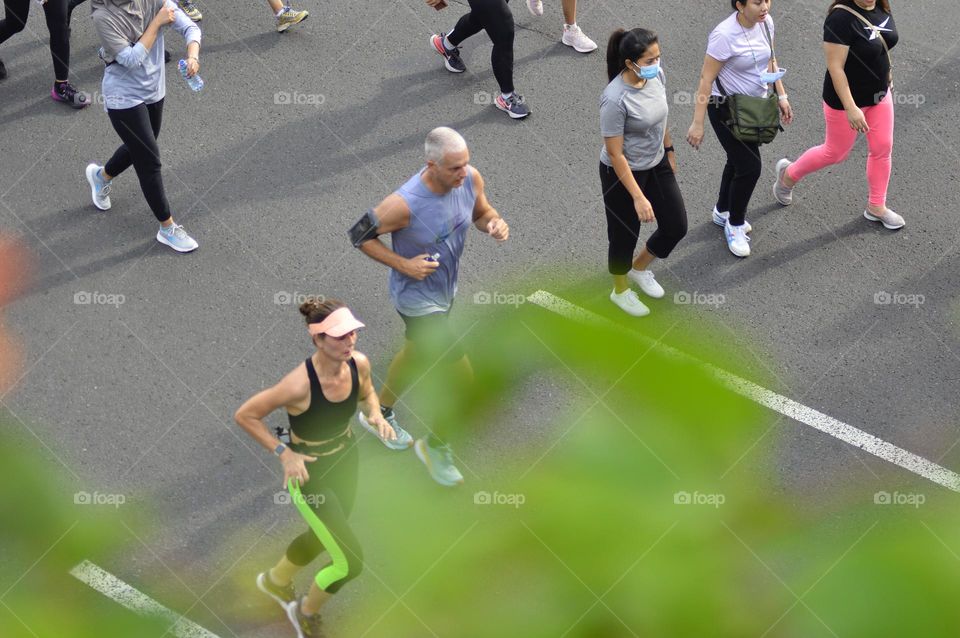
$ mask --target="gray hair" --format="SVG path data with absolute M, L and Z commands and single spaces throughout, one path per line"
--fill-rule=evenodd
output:
M 424 146 L 426 159 L 438 164 L 442 163 L 443 157 L 449 153 L 461 152 L 467 149 L 466 141 L 458 132 L 451 128 L 447 127 L 437 127 L 428 133 Z

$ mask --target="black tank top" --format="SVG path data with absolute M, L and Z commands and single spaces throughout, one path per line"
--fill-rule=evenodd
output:
M 349 436 L 350 430 L 349 423 L 357 408 L 359 383 L 357 365 L 352 357 L 348 362 L 351 374 L 351 392 L 345 400 L 338 402 L 331 402 L 324 396 L 311 356 L 305 362 L 310 384 L 310 404 L 306 411 L 298 415 L 288 414 L 290 430 L 303 440 L 312 442 L 337 445 L 342 437 Z

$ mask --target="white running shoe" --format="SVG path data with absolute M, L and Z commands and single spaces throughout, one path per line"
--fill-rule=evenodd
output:
M 745 257 L 750 255 L 750 239 L 747 235 L 745 229 L 745 224 L 740 226 L 732 226 L 728 221 L 724 227 L 725 236 L 730 252 L 739 257 Z
M 577 51 L 581 53 L 588 53 L 597 49 L 597 44 L 583 33 L 580 29 L 578 25 L 566 25 L 565 23 L 561 40 L 563 44 L 573 47 Z M 529 2 L 534 0 L 527 0 Z
M 627 273 L 628 278 L 635 282 L 647 296 L 658 299 L 663 297 L 665 292 L 661 285 L 657 282 L 652 271 L 646 270 L 637 270 L 633 268 Z
M 175 223 L 168 227 L 161 226 L 157 233 L 156 240 L 170 247 L 176 251 L 182 253 L 190 252 L 198 248 L 198 243 L 185 231 L 181 225 Z
M 719 212 L 715 206 L 712 212 L 712 219 L 713 223 L 721 227 L 725 226 L 729 219 L 729 212 Z M 745 232 L 749 233 L 753 230 L 751 224 L 745 218 L 744 224 Z
M 614 288 L 610 295 L 610 300 L 628 314 L 637 317 L 647 316 L 651 310 L 641 301 L 633 290 L 629 288 L 623 292 L 618 294 Z
M 784 185 L 783 178 L 785 171 L 792 163 L 788 159 L 784 158 L 777 162 L 776 167 L 776 180 L 773 186 L 773 193 L 776 200 L 783 206 L 788 206 L 792 204 L 792 199 L 793 187 L 788 187 Z
M 527 0 L 527 7 L 530 13 L 535 16 L 538 17 L 542 16 L 544 11 L 543 7 L 542 0 Z
M 883 214 L 878 216 L 873 214 L 868 210 L 865 210 L 863 215 L 867 220 L 872 221 L 881 222 L 885 228 L 892 230 L 896 230 L 905 226 L 905 221 L 903 217 L 888 208 L 887 208 Z
M 91 195 L 93 203 L 99 209 L 105 211 L 111 209 L 111 201 L 109 197 L 111 186 L 109 181 L 105 180 L 102 176 L 102 167 L 94 163 L 89 163 L 85 170 L 86 177 L 91 188 Z

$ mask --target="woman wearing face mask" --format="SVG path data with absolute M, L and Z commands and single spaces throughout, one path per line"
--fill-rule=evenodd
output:
M 793 116 L 781 78 L 783 74 L 771 52 L 775 26 L 769 15 L 771 0 L 730 0 L 734 12 L 711 32 L 696 94 L 694 119 L 688 131 L 687 141 L 698 150 L 704 138 L 704 119 L 707 114 L 727 158 L 722 175 L 718 199 L 712 213 L 713 222 L 723 228 L 729 250 L 739 258 L 750 255 L 749 236 L 751 227 L 745 218 L 746 209 L 762 170 L 759 144 L 746 143 L 736 138 L 724 122 L 726 109 L 723 98 L 724 93 L 766 97 L 771 84 L 779 97 L 781 121 L 789 125 Z M 723 93 L 717 86 L 722 85 Z
M 647 29 L 637 28 L 629 31 L 617 30 L 610 36 L 607 47 L 607 71 L 609 82 L 600 99 L 600 123 L 604 143 L 600 158 L 600 175 L 607 222 L 608 246 L 608 268 L 614 279 L 614 288 L 610 296 L 612 302 L 632 316 L 644 316 L 650 311 L 629 286 L 630 279 L 648 296 L 659 299 L 665 293 L 648 268 L 656 258 L 666 258 L 687 232 L 687 218 L 684 203 L 675 178 L 676 162 L 670 133 L 667 127 L 668 107 L 664 74 L 660 67 L 660 48 L 657 35 Z M 655 220 L 657 227 L 638 256 L 634 257 L 641 224 Z
M 102 44 L 100 55 L 106 65 L 102 86 L 106 112 L 122 143 L 105 165 L 89 164 L 85 170 L 94 205 L 102 211 L 112 207 L 109 197 L 112 179 L 133 165 L 148 204 L 160 224 L 156 240 L 182 253 L 194 251 L 199 245 L 172 217 L 163 184 L 157 138 L 160 131 L 165 93 L 164 44 L 163 28 L 171 23 L 187 42 L 186 56 L 187 74 L 190 78 L 199 72 L 200 29 L 170 0 L 91 0 L 93 21 Z
M 834 0 L 824 25 L 824 48 L 827 66 L 823 87 L 824 112 L 826 135 L 824 144 L 807 150 L 793 163 L 784 157 L 777 164 L 777 179 L 774 185 L 774 197 L 784 206 L 792 204 L 792 188 L 804 177 L 827 166 L 844 162 L 852 149 L 860 132 L 865 133 L 868 145 L 867 174 L 869 197 L 864 217 L 891 230 L 902 228 L 905 224 L 903 217 L 886 207 L 886 196 L 891 173 L 894 120 L 894 110 L 890 88 L 891 69 L 888 53 L 898 42 L 898 35 L 888 0 Z

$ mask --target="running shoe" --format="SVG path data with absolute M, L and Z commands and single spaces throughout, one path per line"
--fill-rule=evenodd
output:
M 785 186 L 783 179 L 786 170 L 792 163 L 788 159 L 784 158 L 777 162 L 776 167 L 776 180 L 773 186 L 773 193 L 776 200 L 783 206 L 789 206 L 792 202 L 793 187 L 789 187 Z
M 578 25 L 566 25 L 565 23 L 561 40 L 563 44 L 574 48 L 577 52 L 584 53 L 588 53 L 597 49 L 597 44 L 583 33 Z
M 110 182 L 106 180 L 102 177 L 102 167 L 94 163 L 89 163 L 85 170 L 86 177 L 91 189 L 91 195 L 93 203 L 98 209 L 105 211 L 111 209 L 111 201 L 109 197 L 111 186 Z
M 733 226 L 728 221 L 724 227 L 725 236 L 730 252 L 739 257 L 745 257 L 750 255 L 750 239 L 747 235 L 745 229 L 745 225 Z
M 282 9 L 282 13 L 276 17 L 276 24 L 277 32 L 283 32 L 295 25 L 305 20 L 309 17 L 309 12 L 305 10 L 296 10 L 291 7 L 287 6 Z
M 309 616 L 302 613 L 301 606 L 301 601 L 293 600 L 285 606 L 287 615 L 294 628 L 297 633 L 298 638 L 314 638 L 323 636 L 321 624 L 321 618 L 319 613 Z
M 543 7 L 542 0 L 527 0 L 527 8 L 531 14 L 538 17 L 543 15 L 544 10 Z
M 161 227 L 158 231 L 156 238 L 159 242 L 164 244 L 179 252 L 183 253 L 190 252 L 198 248 L 198 243 L 190 236 L 187 233 L 181 225 L 175 223 L 168 227 Z
M 377 428 L 369 423 L 362 411 L 358 411 L 358 419 L 360 423 L 366 430 L 372 434 L 388 448 L 392 450 L 405 450 L 412 446 L 414 442 L 412 436 L 398 425 L 394 411 L 388 408 L 384 410 L 382 407 L 381 411 L 383 416 L 391 426 L 396 434 L 397 438 L 393 440 L 384 439 L 379 436 L 379 432 Z
M 177 3 L 180 8 L 192 21 L 197 22 L 202 21 L 202 14 L 196 5 L 190 0 L 177 0 Z
M 256 579 L 256 585 L 258 589 L 275 600 L 284 610 L 290 602 L 297 601 L 295 590 L 292 582 L 283 587 L 276 585 L 270 577 L 268 572 L 263 572 L 258 575 Z
M 887 208 L 882 215 L 874 215 L 869 210 L 865 210 L 863 216 L 870 221 L 881 222 L 885 228 L 892 230 L 896 230 L 905 226 L 905 221 L 903 217 L 891 210 Z
M 415 444 L 415 451 L 418 457 L 424 464 L 435 481 L 445 486 L 455 486 L 463 483 L 463 477 L 459 470 L 454 466 L 452 451 L 449 445 L 445 445 L 435 448 L 428 445 L 425 439 L 418 439 Z
M 75 109 L 81 109 L 87 107 L 92 102 L 89 94 L 79 91 L 68 82 L 55 83 L 51 91 L 51 98 L 55 101 L 65 103 Z
M 461 58 L 460 59 L 459 46 L 449 50 L 444 43 L 445 33 L 436 34 L 431 37 L 431 46 L 436 52 L 444 57 L 446 69 L 453 73 L 462 73 L 466 71 L 466 67 Z
M 502 111 L 506 112 L 512 119 L 521 119 L 526 117 L 530 114 L 530 110 L 526 105 L 523 97 L 514 91 L 508 98 L 504 99 L 502 94 L 498 94 L 494 102 L 495 106 Z
M 647 316 L 650 312 L 649 308 L 641 301 L 633 290 L 629 288 L 618 294 L 614 288 L 610 295 L 610 300 L 628 314 L 637 317 Z
M 2 60 L 0 60 L 0 80 L 2 80 L 6 79 L 8 75 L 7 72 L 6 68 Z
M 712 212 L 713 223 L 721 227 L 724 227 L 729 219 L 729 212 L 719 212 L 715 206 Z M 752 232 L 752 227 L 748 220 L 744 221 L 745 232 L 749 233 Z
M 652 271 L 646 270 L 638 270 L 631 268 L 627 275 L 630 280 L 634 281 L 647 296 L 658 299 L 663 297 L 665 292 L 661 285 L 657 282 Z

